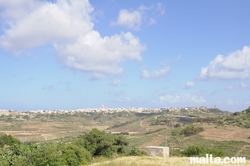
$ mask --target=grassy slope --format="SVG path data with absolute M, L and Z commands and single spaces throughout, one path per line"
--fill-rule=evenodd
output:
M 194 166 L 192 165 L 199 166 L 209 165 L 214 166 L 235 166 L 250 165 L 250 161 L 248 160 L 247 159 L 246 164 L 205 164 L 190 164 L 190 159 L 185 157 L 180 158 L 176 157 L 165 158 L 159 157 L 149 157 L 143 156 L 145 157 L 122 157 L 105 161 L 89 164 L 92 166 Z

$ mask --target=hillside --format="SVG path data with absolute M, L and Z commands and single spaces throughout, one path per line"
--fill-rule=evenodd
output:
M 35 142 L 42 142 L 54 140 L 68 142 L 85 132 L 89 131 L 93 128 L 97 128 L 108 133 L 125 135 L 129 140 L 130 146 L 134 146 L 140 148 L 150 145 L 154 145 L 169 146 L 171 156 L 181 156 L 181 152 L 190 146 L 195 146 L 209 148 L 219 149 L 223 152 L 225 156 L 242 156 L 250 158 L 250 153 L 249 149 L 250 141 L 250 131 L 247 127 L 249 115 L 248 109 L 238 113 L 232 113 L 220 110 L 216 108 L 207 108 L 202 107 L 198 108 L 191 108 L 169 109 L 158 111 L 137 112 L 131 111 L 107 112 L 103 111 L 99 112 L 62 112 L 58 113 L 54 112 L 22 112 L 8 111 L 8 114 L 0 114 L 0 135 L 4 134 L 8 134 L 12 135 L 20 140 L 24 143 Z M 189 129 L 191 124 L 191 129 L 197 129 L 201 127 L 202 131 L 186 134 L 182 130 Z

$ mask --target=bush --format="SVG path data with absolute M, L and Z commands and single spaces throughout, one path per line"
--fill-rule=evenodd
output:
M 178 123 L 174 125 L 174 128 L 178 128 L 181 127 L 180 123 Z
M 116 135 L 108 134 L 103 131 L 101 131 L 97 129 L 93 129 L 88 133 L 79 137 L 79 139 L 84 139 L 82 141 L 82 144 L 84 144 L 84 146 L 92 155 L 93 156 L 98 156 L 102 155 L 106 157 L 112 157 L 114 154 L 119 153 L 123 153 L 125 152 L 124 147 L 127 146 L 128 146 L 128 140 L 122 135 Z M 81 142 L 80 140 L 77 141 L 80 142 Z
M 205 130 L 204 129 L 203 127 L 195 127 L 192 125 L 190 126 L 185 127 L 187 128 L 182 129 L 181 134 L 185 135 L 186 136 L 196 135 L 197 134 Z
M 63 144 L 51 142 L 51 143 L 32 144 L 28 145 L 19 144 L 15 144 L 6 148 L 4 148 L 2 153 L 0 157 L 0 165 L 19 166 L 45 166 L 43 165 L 58 166 L 64 165 L 77 166 L 87 164 L 91 161 L 91 154 L 82 147 L 79 147 L 73 144 Z
M 148 154 L 144 151 L 142 151 L 136 148 L 137 147 L 132 147 L 129 153 L 130 156 L 139 156 L 146 155 Z
M 198 156 L 205 151 L 204 150 L 202 147 L 193 146 L 189 146 L 189 147 L 185 149 L 182 153 L 184 156 L 188 156 L 189 157 L 194 156 Z
M 61 154 L 62 152 L 61 158 L 65 159 L 64 160 L 64 165 L 68 165 L 73 166 L 73 165 L 77 166 L 83 164 L 88 164 L 91 160 L 91 154 L 86 150 L 82 147 L 77 146 L 73 144 L 67 144 L 60 147 Z
M 21 144 L 21 142 L 17 139 L 10 135 L 8 135 L 4 134 L 6 135 L 0 136 L 0 148 L 3 148 L 5 144 L 6 145 L 10 145 L 9 146 L 16 144 Z
M 215 149 L 205 149 L 201 147 L 197 146 L 190 146 L 183 151 L 181 153 L 185 156 L 191 157 L 192 156 L 197 156 L 202 157 L 203 155 L 203 157 L 207 154 L 211 155 L 209 154 L 211 154 L 215 157 L 220 157 L 224 156 L 224 153 L 222 151 Z
M 171 132 L 171 136 L 177 136 L 181 133 L 177 130 L 172 130 Z
M 179 149 L 175 149 L 171 148 L 170 151 L 170 156 L 179 156 L 179 157 L 183 156 L 182 151 Z
M 75 166 L 87 164 L 92 160 L 92 156 L 98 156 L 111 157 L 117 154 L 128 155 L 134 155 L 134 156 L 147 154 L 145 152 L 141 151 L 134 147 L 130 148 L 128 145 L 129 143 L 125 136 L 121 135 L 116 135 L 108 134 L 103 131 L 96 129 L 91 130 L 91 131 L 80 136 L 71 143 L 66 144 L 64 143 L 46 142 L 38 144 L 23 144 L 17 139 L 9 135 L 4 135 L 0 137 L 0 146 L 2 147 L 0 150 L 0 165 L 12 166 L 45 166 L 43 165 L 58 166 L 65 165 Z

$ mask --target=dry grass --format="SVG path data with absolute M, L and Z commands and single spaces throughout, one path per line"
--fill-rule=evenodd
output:
M 57 122 L 59 121 L 51 122 L 44 122 L 37 120 L 33 120 L 35 121 L 11 122 L 12 123 L 6 122 L 0 122 L 0 135 L 6 134 L 11 135 L 17 138 L 22 142 L 39 142 L 53 140 L 59 139 L 63 139 L 66 137 L 75 137 L 79 135 L 84 131 L 88 131 L 92 129 L 93 128 L 97 128 L 101 130 L 105 130 L 108 126 L 99 126 L 97 125 L 85 126 L 76 122 Z
M 250 130 L 245 128 L 241 128 L 236 126 L 229 126 L 225 127 L 215 128 L 212 126 L 210 128 L 206 127 L 208 128 L 205 127 L 205 131 L 202 132 L 198 135 L 201 135 L 206 139 L 221 141 L 232 141 L 230 140 L 239 141 L 250 142 L 250 138 L 249 140 L 248 138 L 250 134 Z
M 176 157 L 165 158 L 159 157 L 151 157 L 145 156 L 143 157 L 124 157 L 108 160 L 110 161 L 105 161 L 97 163 L 93 163 L 89 165 L 92 166 L 202 166 L 206 165 L 217 166 L 238 166 L 249 165 L 250 163 L 250 162 L 248 159 L 246 163 L 247 164 L 191 164 L 189 158 L 183 157 L 180 158 Z

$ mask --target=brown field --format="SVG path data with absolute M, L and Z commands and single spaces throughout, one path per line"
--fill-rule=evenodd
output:
M 250 136 L 250 129 L 241 128 L 236 126 L 231 126 L 215 128 L 214 126 L 204 126 L 205 130 L 199 134 L 204 137 L 206 139 L 208 139 L 220 141 L 231 141 L 229 140 L 240 141 L 249 142 L 250 144 L 250 139 L 247 138 Z
M 29 121 L 25 122 L 0 122 L 0 133 L 2 134 L 6 134 L 11 135 L 19 139 L 20 141 L 25 142 L 39 142 L 51 140 L 62 139 L 68 137 L 76 137 L 80 135 L 84 132 L 90 131 L 93 128 L 97 128 L 101 130 L 105 130 L 108 126 L 97 126 L 99 125 L 93 126 L 85 126 L 77 123 L 67 122 L 50 122 L 32 121 Z

